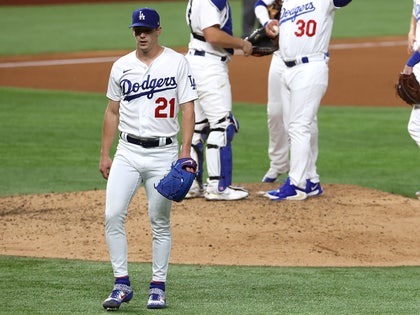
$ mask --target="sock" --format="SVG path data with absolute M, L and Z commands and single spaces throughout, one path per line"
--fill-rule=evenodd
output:
M 123 284 L 129 286 L 131 286 L 130 281 L 128 276 L 124 277 L 117 277 L 115 280 L 115 284 Z
M 165 282 L 152 281 L 150 284 L 150 289 L 154 288 L 158 288 L 164 291 L 165 291 Z

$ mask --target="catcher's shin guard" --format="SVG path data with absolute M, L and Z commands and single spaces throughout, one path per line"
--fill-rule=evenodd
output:
M 207 118 L 205 120 L 195 123 L 195 128 L 192 143 L 191 157 L 197 162 L 197 171 L 196 180 L 200 188 L 204 187 L 203 186 L 203 178 L 204 156 L 204 144 L 208 137 L 210 130 Z
M 218 180 L 218 190 L 223 191 L 232 184 L 232 154 L 231 143 L 234 137 L 234 135 L 239 129 L 239 122 L 230 112 L 229 115 L 218 121 L 214 128 L 211 128 L 207 146 L 209 177 L 210 180 Z

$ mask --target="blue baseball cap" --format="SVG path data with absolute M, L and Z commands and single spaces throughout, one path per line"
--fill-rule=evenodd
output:
M 155 10 L 151 8 L 139 8 L 141 9 L 134 10 L 132 14 L 132 23 L 130 27 L 130 28 L 137 27 L 144 27 L 154 29 L 158 28 L 160 25 L 160 19 L 159 15 L 156 10 Z

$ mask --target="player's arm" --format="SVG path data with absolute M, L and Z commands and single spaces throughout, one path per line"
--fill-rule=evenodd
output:
M 254 13 L 261 25 L 263 25 L 268 36 L 273 37 L 277 36 L 278 32 L 279 21 L 276 19 L 271 19 L 269 14 L 268 7 L 268 6 L 274 2 L 274 0 L 258 0 L 255 2 L 254 9 Z
M 273 0 L 257 0 L 254 5 L 254 11 L 255 15 L 260 23 L 260 24 L 264 26 L 269 22 L 270 18 L 268 10 L 268 5 L 269 5 L 275 1 Z
M 118 130 L 119 118 L 119 108 L 120 104 L 119 101 L 115 101 L 109 100 L 107 108 L 105 112 L 104 117 L 102 133 L 101 152 L 100 157 L 99 170 L 104 178 L 107 179 L 109 175 L 109 171 L 111 167 L 112 161 L 110 156 L 110 152 Z
M 182 118 L 181 124 L 182 140 L 181 152 L 180 153 L 179 158 L 186 158 L 190 157 L 191 146 L 193 134 L 194 132 L 195 122 L 194 101 L 190 101 L 180 105 L 181 108 Z
M 414 51 L 414 44 L 416 40 L 416 27 L 417 23 L 416 18 L 413 14 L 411 17 L 409 33 L 408 34 L 408 45 L 407 49 L 409 54 L 413 53 Z
M 219 25 L 214 25 L 203 29 L 203 34 L 205 38 L 206 42 L 210 43 L 210 44 L 225 48 L 229 48 L 240 49 L 243 51 L 245 56 L 251 55 L 252 51 L 252 44 L 248 41 L 241 38 L 232 36 L 225 32 L 221 30 Z

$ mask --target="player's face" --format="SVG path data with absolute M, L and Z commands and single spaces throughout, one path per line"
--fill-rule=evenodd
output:
M 158 36 L 160 35 L 161 31 L 161 27 L 157 28 L 157 29 L 142 27 L 137 27 L 133 28 L 133 35 L 135 36 L 137 43 L 138 48 L 145 53 L 149 51 L 153 48 L 157 46 L 158 42 Z

